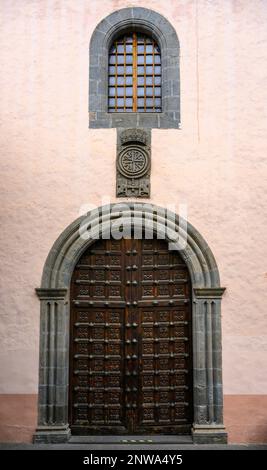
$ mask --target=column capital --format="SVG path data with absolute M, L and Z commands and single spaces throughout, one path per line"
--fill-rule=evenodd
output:
M 225 287 L 216 287 L 212 288 L 193 288 L 194 293 L 196 298 L 203 299 L 221 299 L 226 289 Z
M 63 288 L 36 288 L 35 291 L 40 300 L 65 300 L 68 290 L 69 289 Z

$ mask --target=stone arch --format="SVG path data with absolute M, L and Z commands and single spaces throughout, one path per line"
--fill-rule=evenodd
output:
M 134 220 L 135 227 L 142 228 L 146 218 L 150 234 L 156 232 L 167 241 L 172 241 L 166 231 L 166 210 L 157 206 L 139 203 L 129 204 L 115 204 L 99 208 L 76 220 L 66 228 L 56 241 L 51 249 L 44 266 L 41 285 L 36 291 L 41 301 L 40 352 L 39 385 L 39 411 L 38 428 L 35 435 L 35 442 L 63 442 L 69 440 L 68 411 L 69 335 L 69 288 L 74 268 L 82 252 L 102 236 L 107 236 L 111 227 L 121 219 L 125 227 L 132 227 Z M 220 312 L 221 300 L 224 290 L 220 285 L 219 271 L 211 250 L 201 235 L 191 224 L 187 223 L 187 232 L 178 216 L 172 213 L 168 213 L 170 229 L 180 234 L 180 241 L 172 248 L 177 249 L 187 264 L 191 276 L 193 304 L 192 309 L 193 331 L 193 369 L 194 421 L 192 431 L 194 442 L 225 442 L 227 437 L 223 424 L 223 404 L 221 350 L 221 317 Z M 180 250 L 182 241 L 186 242 Z
M 91 37 L 90 44 L 89 69 L 89 127 L 94 128 L 126 127 L 169 128 L 178 128 L 180 124 L 180 101 L 179 42 L 176 31 L 167 19 L 155 11 L 140 7 L 132 7 L 115 11 L 102 20 L 95 29 Z M 118 34 L 122 34 L 129 29 L 141 31 L 154 37 L 160 46 L 162 59 L 162 112 L 156 115 L 149 113 L 129 113 L 122 115 L 107 112 L 108 90 L 108 54 L 110 45 Z

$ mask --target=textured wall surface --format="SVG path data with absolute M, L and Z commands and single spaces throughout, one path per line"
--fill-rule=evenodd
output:
M 20 394 L 8 395 L 4 394 L 0 396 L 0 442 L 7 442 L 11 441 L 18 442 L 32 442 L 32 437 L 37 425 L 37 404 L 38 396 L 29 394 Z
M 144 1 L 106 0 L 40 0 L 36 2 L 25 0 L 2 0 L 0 17 L 1 63 L 0 87 L 1 93 L 1 238 L 0 248 L 1 270 L 0 353 L 1 394 L 36 394 L 38 378 L 39 302 L 33 289 L 39 286 L 44 261 L 54 241 L 64 228 L 78 216 L 81 205 L 89 203 L 102 206 L 104 194 L 115 201 L 115 173 L 116 133 L 114 129 L 88 130 L 88 44 L 93 30 L 101 19 L 116 9 L 128 6 L 146 6 L 164 15 L 176 28 L 181 46 L 181 130 L 152 130 L 152 147 L 151 202 L 160 205 L 175 204 L 178 213 L 181 202 L 187 204 L 189 220 L 202 234 L 213 251 L 220 269 L 222 284 L 227 290 L 223 300 L 223 348 L 224 392 L 228 394 L 267 394 L 267 320 L 266 311 L 267 289 L 266 199 L 267 169 L 266 163 L 267 87 L 267 5 L 265 0 L 194 0 L 148 0 Z
M 267 443 L 267 421 L 266 417 L 267 399 L 267 395 L 227 395 L 224 399 L 224 407 L 225 423 L 228 434 L 228 439 L 230 443 Z M 37 395 L 23 394 L 5 395 L 0 395 L 0 442 L 6 442 L 10 441 L 21 442 L 32 442 L 32 437 L 37 425 Z

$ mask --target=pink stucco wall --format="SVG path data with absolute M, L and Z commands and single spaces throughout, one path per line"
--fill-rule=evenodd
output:
M 103 194 L 115 201 L 115 172 L 116 130 L 88 130 L 88 44 L 93 30 L 102 18 L 117 9 L 128 6 L 145 6 L 163 14 L 176 28 L 181 46 L 181 102 L 182 130 L 152 130 L 152 203 L 163 205 L 187 203 L 189 221 L 200 231 L 213 251 L 219 266 L 222 283 L 227 289 L 223 302 L 223 361 L 225 394 L 267 394 L 266 360 L 267 356 L 267 245 L 266 241 L 267 211 L 266 189 L 267 181 L 266 149 L 267 103 L 267 4 L 265 0 L 179 0 L 131 0 L 38 0 L 2 0 L 0 20 L 1 64 L 0 86 L 1 94 L 1 167 L 2 185 L 1 205 L 2 221 L 0 249 L 1 269 L 0 366 L 1 375 L 0 394 L 35 394 L 37 390 L 38 370 L 39 304 L 34 289 L 39 286 L 44 261 L 55 239 L 79 214 L 80 206 L 89 203 L 101 206 Z

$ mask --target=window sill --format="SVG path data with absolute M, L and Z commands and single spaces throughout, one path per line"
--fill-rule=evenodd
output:
M 128 128 L 132 127 L 134 128 L 138 127 L 145 128 L 174 128 L 178 129 L 180 126 L 179 113 L 171 111 L 167 113 L 166 112 L 138 113 L 133 112 L 129 113 L 118 113 L 114 112 L 110 113 L 106 112 L 89 112 L 89 128 Z

